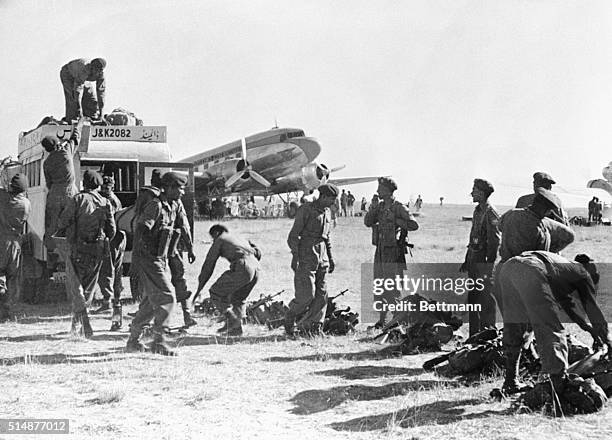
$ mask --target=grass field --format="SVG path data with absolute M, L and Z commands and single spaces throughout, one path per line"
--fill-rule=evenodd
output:
M 500 377 L 465 386 L 454 380 L 423 372 L 421 364 L 436 354 L 396 357 L 386 355 L 381 344 L 358 341 L 367 334 L 365 328 L 356 335 L 286 341 L 281 330 L 269 331 L 262 327 L 246 326 L 245 337 L 227 339 L 214 336 L 217 324 L 196 315 L 199 325 L 174 341 L 180 355 L 176 358 L 123 352 L 129 320 L 124 321 L 124 332 L 109 333 L 110 315 L 93 317 L 94 339 L 89 341 L 68 336 L 70 321 L 68 304 L 50 306 L 27 306 L 16 320 L 0 326 L 0 375 L 3 391 L 0 396 L 3 418 L 69 418 L 71 435 L 59 438 L 98 438 L 197 439 L 254 438 L 451 439 L 609 438 L 612 430 L 612 404 L 598 414 L 554 420 L 538 414 L 525 415 L 513 414 L 507 402 L 497 403 L 487 397 L 491 388 L 500 385 Z M 418 219 L 421 229 L 411 234 L 415 262 L 462 262 L 470 223 L 461 221 L 461 216 L 471 214 L 471 206 L 431 206 L 426 206 Z M 286 219 L 227 221 L 228 228 L 256 242 L 264 250 L 262 278 L 251 297 L 286 289 L 285 300 L 289 300 L 293 287 L 286 237 L 293 221 Z M 350 293 L 339 303 L 360 309 L 360 264 L 371 261 L 374 249 L 370 244 L 370 233 L 359 218 L 341 218 L 332 238 L 338 270 L 327 278 L 330 295 L 349 287 Z M 610 261 L 609 227 L 577 228 L 577 240 L 564 254 L 571 257 L 578 252 L 588 252 L 599 261 Z M 211 222 L 196 223 L 196 263 L 188 268 L 187 279 L 193 288 L 210 242 L 207 232 Z M 136 306 L 124 306 L 124 312 L 132 311 Z M 217 272 L 226 268 L 226 262 L 220 263 Z

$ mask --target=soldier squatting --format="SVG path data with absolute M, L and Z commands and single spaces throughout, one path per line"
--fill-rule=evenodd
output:
M 557 311 L 561 307 L 581 328 L 592 335 L 595 347 L 607 347 L 612 354 L 612 342 L 606 321 L 595 300 L 598 275 L 591 259 L 584 254 L 571 261 L 557 254 L 574 240 L 574 233 L 567 225 L 567 216 L 557 196 L 551 190 L 554 181 L 547 173 L 534 173 L 534 192 L 519 199 L 515 208 L 501 215 L 488 200 L 494 189 L 490 182 L 475 178 L 471 194 L 476 205 L 465 258 L 459 269 L 481 285 L 465 285 L 469 295 L 463 309 L 469 311 L 469 335 L 495 327 L 497 307 L 503 317 L 506 370 L 503 390 L 510 395 L 523 389 L 517 373 L 524 334 L 534 331 L 544 374 L 549 376 L 553 388 L 560 392 L 565 387 L 568 364 L 566 339 Z M 259 280 L 261 253 L 256 245 L 232 234 L 224 225 L 214 225 L 209 231 L 213 241 L 199 275 L 196 296 L 188 289 L 184 274 L 183 250 L 187 252 L 189 264 L 195 261 L 194 246 L 181 197 L 187 181 L 180 173 L 153 174 L 151 186 L 142 188 L 135 203 L 135 237 L 131 270 L 140 304 L 131 324 L 125 351 L 132 352 L 148 350 L 165 356 L 177 354 L 169 345 L 164 330 L 175 303 L 181 304 L 186 327 L 197 324 L 190 314 L 191 302 L 210 280 L 219 256 L 229 261 L 230 267 L 209 287 L 211 300 L 221 313 L 224 324 L 218 331 L 229 336 L 241 336 L 245 301 Z M 72 305 L 72 332 L 89 339 L 93 334 L 87 311 L 98 283 L 104 299 L 98 313 L 114 307 L 120 316 L 121 265 L 125 248 L 125 232 L 117 230 L 114 215 L 122 206 L 113 193 L 113 178 L 88 169 L 83 175 L 82 190 L 77 192 L 73 158 L 80 136 L 78 128 L 65 143 L 50 135 L 41 141 L 47 153 L 43 166 L 48 192 L 45 213 L 45 244 L 50 252 L 60 255 L 66 266 L 66 286 Z M 336 267 L 330 236 L 332 218 L 330 210 L 340 195 L 337 187 L 326 183 L 318 188 L 319 197 L 300 206 L 287 240 L 292 257 L 288 264 L 294 272 L 294 297 L 285 316 L 284 329 L 289 337 L 318 335 L 322 330 L 328 296 L 325 279 Z M 374 279 L 393 281 L 381 294 L 377 329 L 385 326 L 388 311 L 401 310 L 401 280 L 406 264 L 407 234 L 419 227 L 407 207 L 392 196 L 398 187 L 392 179 L 382 176 L 378 181 L 378 201 L 372 203 L 364 218 L 364 226 L 371 228 L 374 251 Z M 5 189 L 0 190 L 0 238 L 6 251 L 0 255 L 0 273 L 7 279 L 0 287 L 0 318 L 9 318 L 17 297 L 16 281 L 20 262 L 22 232 L 30 212 L 25 175 L 16 174 Z M 105 84 L 103 70 L 107 63 L 102 59 L 72 61 L 62 68 L 61 77 L 66 100 L 66 121 L 71 121 L 84 115 L 94 118 L 102 114 Z M 151 347 L 145 347 L 140 340 L 144 327 L 151 324 L 153 336 Z M 582 316 L 567 298 L 576 290 L 587 316 Z M 84 94 L 84 82 L 96 81 L 97 101 Z M 449 305 L 424 303 L 425 310 L 437 309 Z M 119 320 L 112 329 L 122 327 Z

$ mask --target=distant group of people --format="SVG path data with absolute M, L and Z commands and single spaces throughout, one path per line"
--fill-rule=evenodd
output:
M 600 201 L 598 197 L 593 197 L 591 201 L 589 201 L 588 206 L 588 222 L 590 223 L 592 222 L 599 225 L 602 221 L 603 206 L 603 202 Z

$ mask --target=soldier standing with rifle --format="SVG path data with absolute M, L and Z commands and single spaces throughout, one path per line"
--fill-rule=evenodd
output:
M 373 228 L 372 242 L 376 247 L 374 262 L 374 278 L 394 278 L 402 274 L 406 267 L 405 254 L 407 250 L 406 238 L 408 231 L 414 231 L 418 229 L 418 225 L 405 205 L 396 200 L 393 196 L 393 192 L 397 189 L 397 185 L 391 178 L 381 177 L 378 181 L 378 187 L 377 192 L 381 200 L 378 204 L 372 203 L 364 218 L 365 226 Z M 387 303 L 395 302 L 399 297 L 399 292 L 385 292 L 382 299 Z M 375 328 L 382 328 L 385 324 L 387 311 L 380 311 L 379 321 L 375 324 Z
M 220 224 L 215 224 L 210 228 L 209 233 L 213 239 L 213 244 L 209 250 L 200 272 L 198 289 L 195 296 L 197 297 L 212 275 L 217 261 L 221 256 L 230 262 L 230 268 L 222 274 L 210 288 L 210 298 L 215 306 L 225 317 L 225 325 L 218 330 L 218 332 L 227 332 L 228 336 L 242 336 L 242 318 L 244 314 L 244 302 L 258 281 L 260 252 L 254 244 L 243 240 L 230 234 L 225 226 Z
M 494 327 L 496 322 L 496 305 L 491 291 L 493 265 L 496 259 L 501 237 L 499 229 L 499 215 L 496 210 L 488 201 L 489 196 L 493 193 L 494 188 L 488 181 L 476 178 L 474 182 L 471 194 L 474 202 L 478 203 L 474 210 L 468 248 L 464 261 L 459 272 L 466 272 L 471 279 L 484 279 L 485 289 L 481 291 L 471 289 L 468 293 L 468 304 L 481 304 L 481 312 L 469 311 L 469 335 L 472 336 L 486 328 Z
M 127 342 L 126 352 L 144 351 L 145 347 L 139 342 L 143 327 L 154 319 L 152 329 L 154 337 L 153 342 L 150 348 L 152 352 L 173 357 L 176 353 L 167 346 L 165 338 L 164 327 L 175 303 L 175 295 L 171 280 L 168 261 L 168 251 L 177 216 L 178 206 L 177 202 L 183 194 L 187 179 L 182 175 L 172 172 L 168 172 L 162 176 L 161 181 L 162 193 L 148 202 L 136 219 L 136 224 L 134 252 L 137 256 L 138 261 L 137 270 L 138 281 L 144 295 L 130 328 L 130 336 Z
M 294 279 L 295 297 L 291 302 L 285 318 L 285 331 L 290 336 L 294 336 L 296 331 L 295 324 L 296 319 L 300 317 L 297 330 L 307 335 L 314 334 L 319 334 L 322 330 L 327 302 L 326 274 L 334 272 L 335 264 L 331 251 L 329 235 L 331 227 L 331 213 L 329 208 L 334 204 L 338 193 L 337 187 L 330 184 L 325 184 L 318 187 L 319 198 L 312 202 L 304 203 L 298 210 L 291 230 L 288 237 L 288 244 L 292 254 L 291 267 L 295 274 Z

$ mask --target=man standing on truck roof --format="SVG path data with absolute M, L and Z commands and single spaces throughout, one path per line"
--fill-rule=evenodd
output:
M 61 212 L 67 204 L 68 200 L 78 192 L 75 182 L 75 172 L 73 158 L 79 142 L 80 136 L 79 126 L 76 125 L 69 140 L 63 143 L 55 136 L 47 136 L 42 139 L 41 144 L 48 154 L 43 164 L 43 169 L 46 186 L 48 190 L 45 209 L 45 232 L 43 240 L 45 245 L 50 252 L 54 251 L 55 245 L 51 236 L 57 231 L 57 222 Z
M 116 229 L 112 205 L 96 190 L 102 183 L 102 177 L 95 171 L 88 170 L 84 173 L 83 182 L 84 190 L 69 199 L 68 203 L 62 212 L 58 224 L 58 231 L 65 231 L 67 240 L 70 245 L 69 254 L 65 256 L 67 271 L 67 286 L 71 290 L 73 309 L 72 332 L 90 338 L 93 334 L 87 313 L 87 304 L 91 299 L 98 280 L 100 268 L 108 249 L 108 241 L 114 237 Z
M 106 66 L 106 61 L 101 58 L 96 58 L 90 61 L 81 58 L 73 60 L 63 66 L 60 72 L 60 77 L 64 92 L 66 112 L 65 119 L 68 123 L 83 116 L 87 116 L 94 119 L 102 117 L 105 100 L 105 86 L 104 69 Z M 95 92 L 91 82 L 95 82 Z
M 29 216 L 31 207 L 29 201 L 26 197 L 27 181 L 26 176 L 22 174 L 17 174 L 11 179 L 8 190 L 0 187 L 0 245 L 3 250 L 0 254 L 0 274 L 6 277 L 6 283 L 0 278 L 0 322 L 10 318 L 10 308 L 17 299 L 19 269 L 21 258 L 21 236 L 23 232 L 23 227 Z

